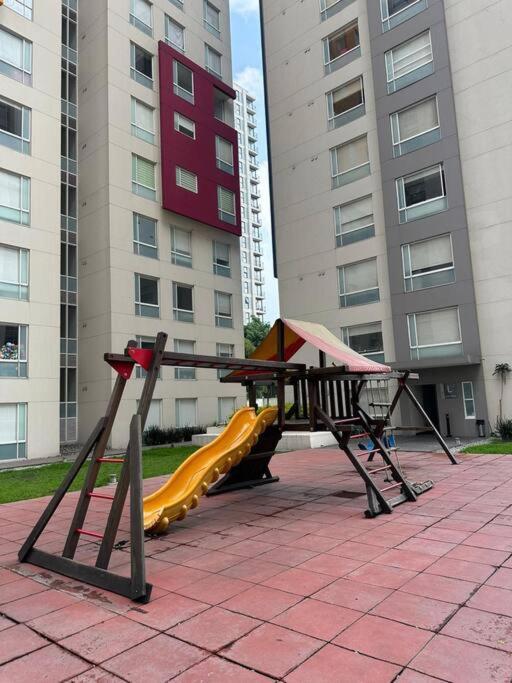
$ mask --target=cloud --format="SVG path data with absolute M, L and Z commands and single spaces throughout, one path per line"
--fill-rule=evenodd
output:
M 263 74 L 261 69 L 251 66 L 247 66 L 235 75 L 234 81 L 243 88 L 249 92 L 257 100 L 257 104 L 261 105 L 264 101 L 264 93 Z
M 259 13 L 259 0 L 231 0 L 230 7 L 231 11 L 239 14 L 244 16 L 255 13 Z

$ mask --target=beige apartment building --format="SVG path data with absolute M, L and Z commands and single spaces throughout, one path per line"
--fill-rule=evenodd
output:
M 169 333 L 168 350 L 238 356 L 243 353 L 241 282 L 239 242 L 240 208 L 238 193 L 230 189 L 238 184 L 238 162 L 234 129 L 228 0 L 109 0 L 79 1 L 6 0 L 0 8 L 0 310 L 0 460 L 53 456 L 61 443 L 84 440 L 106 406 L 116 376 L 103 360 L 105 351 L 120 352 L 131 338 L 149 346 L 160 329 Z M 224 421 L 244 399 L 238 388 L 220 384 L 214 370 L 163 368 L 147 423 L 162 426 L 207 425 Z M 129 422 L 142 388 L 144 371 L 137 369 L 128 385 L 112 435 L 112 447 L 125 447 Z M 175 146 L 184 162 L 173 163 Z
M 322 323 L 357 351 L 400 368 L 420 373 L 415 389 L 424 406 L 444 434 L 472 437 L 493 427 L 499 413 L 500 381 L 493 373 L 497 363 L 512 363 L 512 339 L 508 332 L 512 318 L 511 201 L 508 180 L 512 175 L 510 106 L 512 89 L 512 7 L 504 0 L 490 4 L 452 0 L 261 0 L 269 113 L 276 249 L 282 315 Z M 512 417 L 512 390 L 508 382 L 504 388 L 502 415 Z

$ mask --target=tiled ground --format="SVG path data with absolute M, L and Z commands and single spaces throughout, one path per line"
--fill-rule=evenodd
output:
M 285 681 L 289 683 L 351 683 L 508 682 L 512 679 L 512 456 L 466 456 L 461 466 L 451 466 L 443 454 L 400 454 L 411 480 L 435 479 L 436 488 L 420 497 L 418 503 L 401 505 L 392 516 L 364 519 L 365 497 L 346 497 L 364 489 L 338 450 L 318 450 L 277 455 L 272 468 L 282 481 L 269 486 L 208 499 L 182 523 L 175 524 L 168 536 L 146 540 L 147 570 L 154 587 L 152 603 L 141 605 L 15 561 L 18 548 L 43 508 L 43 499 L 0 506 L 0 683 L 44 681 L 174 681 L 194 683 Z M 48 550 L 61 550 L 77 495 L 70 494 L 38 545 Z M 96 499 L 86 527 L 100 529 L 109 503 Z M 115 551 L 111 567 L 122 574 L 130 571 L 127 549 Z M 79 560 L 91 560 L 98 548 L 94 542 L 79 547 Z M 127 538 L 125 521 L 118 539 Z

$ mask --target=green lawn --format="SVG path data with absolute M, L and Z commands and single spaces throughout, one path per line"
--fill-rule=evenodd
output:
M 58 487 L 71 466 L 71 463 L 59 463 L 33 468 L 23 468 L 13 471 L 0 471 L 0 504 L 52 495 Z M 152 449 L 143 452 L 143 478 L 148 478 L 168 474 L 172 472 L 198 448 L 194 446 L 180 446 L 182 447 Z M 97 482 L 97 486 L 107 485 L 110 473 L 120 473 L 120 465 L 112 464 L 102 464 Z M 83 484 L 88 462 L 81 469 L 70 490 L 79 490 Z
M 495 440 L 490 443 L 479 445 L 468 446 L 461 451 L 462 453 L 475 454 L 512 454 L 512 442 L 510 441 Z

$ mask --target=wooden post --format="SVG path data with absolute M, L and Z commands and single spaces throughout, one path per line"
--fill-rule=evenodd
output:
M 316 412 L 318 401 L 318 387 L 316 378 L 309 376 L 307 381 L 308 383 L 309 419 L 310 431 L 315 432 L 317 425 L 317 412 Z
M 129 464 L 130 474 L 130 493 L 131 567 L 132 599 L 139 599 L 146 596 L 146 581 L 144 549 L 143 497 L 142 449 L 141 416 L 137 413 L 132 419 L 130 426 L 130 442 L 131 448 Z
M 285 398 L 286 394 L 285 389 L 285 375 L 279 372 L 277 382 L 278 421 L 279 429 L 284 429 L 286 421 Z M 278 361 L 285 362 L 285 326 L 282 319 L 278 319 L 277 324 L 277 357 Z

